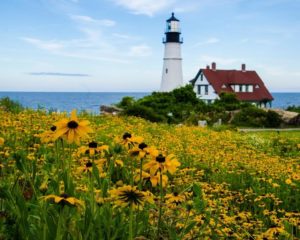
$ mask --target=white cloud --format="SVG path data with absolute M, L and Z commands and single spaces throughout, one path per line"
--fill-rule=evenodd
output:
M 102 26 L 109 27 L 115 26 L 116 24 L 116 22 L 112 20 L 108 19 L 95 19 L 89 16 L 81 15 L 70 15 L 71 19 L 78 21 L 82 23 L 91 23 L 98 24 Z
M 194 45 L 196 48 L 196 46 L 200 46 L 210 44 L 214 44 L 220 42 L 220 39 L 213 37 L 209 38 L 207 40 L 199 42 Z
M 129 56 L 138 57 L 143 57 L 148 56 L 152 54 L 152 51 L 150 47 L 144 44 L 142 44 L 140 45 L 132 46 L 130 49 Z
M 173 3 L 175 3 L 175 0 L 162 0 L 158 1 L 148 0 L 112 0 L 116 4 L 128 9 L 133 13 L 136 14 L 141 14 L 145 15 L 152 16 L 156 13 L 162 10 L 170 8 Z
M 64 45 L 58 42 L 54 41 L 44 41 L 39 39 L 33 38 L 24 37 L 22 38 L 21 39 L 41 49 L 52 51 L 57 51 L 63 49 Z
M 119 39 L 128 40 L 137 40 L 140 38 L 138 37 L 125 34 L 114 33 L 111 35 Z

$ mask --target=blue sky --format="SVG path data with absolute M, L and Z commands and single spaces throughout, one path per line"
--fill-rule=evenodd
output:
M 240 69 L 241 63 L 246 63 L 247 69 L 256 70 L 270 90 L 274 92 L 300 92 L 300 0 L 158 0 L 15 0 L 0 0 L 0 36 L 1 40 L 0 51 L 0 91 L 81 91 L 85 92 L 110 91 L 140 91 L 147 92 L 159 89 L 161 78 L 164 46 L 162 42 L 166 20 L 173 10 L 181 23 L 183 41 L 182 50 L 184 83 L 195 76 L 198 70 L 215 61 L 219 69 Z

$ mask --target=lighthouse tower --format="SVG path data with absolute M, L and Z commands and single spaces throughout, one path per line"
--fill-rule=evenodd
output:
M 163 43 L 165 44 L 162 78 L 160 89 L 161 92 L 167 92 L 179 87 L 183 85 L 182 67 L 181 48 L 181 44 L 184 42 L 180 38 L 180 24 L 179 20 L 175 18 L 174 13 L 172 15 L 166 22 L 165 38 L 163 39 Z

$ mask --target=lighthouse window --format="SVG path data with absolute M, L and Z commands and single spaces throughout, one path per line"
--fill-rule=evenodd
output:
M 168 69 L 166 67 L 165 73 L 166 71 L 166 75 L 168 73 Z

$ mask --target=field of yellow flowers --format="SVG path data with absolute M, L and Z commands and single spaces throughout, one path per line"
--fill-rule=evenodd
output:
M 300 132 L 288 133 L 239 133 L 235 131 L 217 131 L 197 127 L 151 123 L 139 118 L 78 114 L 74 111 L 70 114 L 62 114 L 28 110 L 15 114 L 0 110 L 0 239 L 134 239 L 138 240 L 157 239 L 300 239 Z

